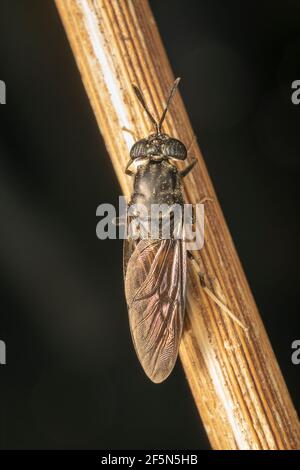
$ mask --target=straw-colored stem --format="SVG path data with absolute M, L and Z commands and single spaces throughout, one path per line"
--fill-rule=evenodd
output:
M 198 164 L 185 180 L 184 187 L 187 202 L 195 203 L 205 196 L 213 197 L 214 202 L 207 202 L 205 208 L 205 247 L 196 254 L 209 288 L 248 329 L 247 333 L 223 311 L 201 287 L 196 270 L 192 263 L 189 268 L 186 323 L 180 350 L 180 357 L 200 415 L 213 449 L 300 449 L 300 435 L 298 419 L 249 288 L 198 146 L 194 142 L 191 153 L 198 159 Z M 55 0 L 64 25 L 89 98 L 123 191 L 128 197 L 132 186 L 132 179 L 123 173 L 130 149 L 134 141 L 133 135 L 139 138 L 147 136 L 152 130 L 148 119 L 134 95 L 131 83 L 137 84 L 144 94 L 149 107 L 157 116 L 161 113 L 169 90 L 174 78 L 153 17 L 146 0 Z M 171 135 L 179 138 L 188 147 L 193 138 L 193 131 L 179 94 L 177 94 L 167 116 L 164 129 Z M 189 77 L 183 77 L 188 84 Z M 201 134 L 198 139 L 201 146 Z

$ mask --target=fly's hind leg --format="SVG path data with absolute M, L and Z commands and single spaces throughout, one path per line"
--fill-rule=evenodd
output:
M 198 271 L 198 274 L 201 286 L 206 293 L 221 309 L 224 312 L 246 332 L 248 331 L 248 328 L 238 319 L 236 315 L 232 313 L 224 303 L 219 300 L 217 296 L 213 293 L 211 289 L 209 289 L 206 283 L 204 273 L 200 271 L 200 268 L 198 262 L 194 256 L 191 251 L 187 251 L 187 255 L 190 260 L 195 263 Z

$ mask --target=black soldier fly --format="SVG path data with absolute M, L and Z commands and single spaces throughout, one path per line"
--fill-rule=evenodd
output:
M 133 343 L 140 362 L 147 376 L 156 384 L 165 380 L 171 372 L 176 362 L 183 328 L 185 308 L 187 257 L 195 260 L 190 252 L 186 250 L 184 236 L 179 239 L 175 235 L 175 222 L 173 221 L 169 238 L 164 238 L 159 230 L 159 236 L 154 239 L 148 232 L 134 236 L 128 235 L 124 242 L 124 271 L 125 293 L 128 308 L 130 327 Z M 129 160 L 124 173 L 134 177 L 133 192 L 128 207 L 143 205 L 148 210 L 154 205 L 163 205 L 170 208 L 176 205 L 183 207 L 184 203 L 181 180 L 192 170 L 196 162 L 195 158 L 185 169 L 179 171 L 173 162 L 187 160 L 187 149 L 182 142 L 162 132 L 162 126 L 169 107 L 180 80 L 178 77 L 173 85 L 160 120 L 156 121 L 150 112 L 140 90 L 133 86 L 136 95 L 155 128 L 155 133 L 136 142 L 131 148 Z M 219 300 L 206 285 L 202 274 L 200 276 L 201 285 L 216 303 L 244 328 L 240 321 Z M 163 224 L 165 219 L 171 214 L 167 211 L 160 216 L 159 223 Z M 134 212 L 126 219 L 139 218 L 138 214 Z M 130 166 L 137 162 L 136 172 L 131 171 Z

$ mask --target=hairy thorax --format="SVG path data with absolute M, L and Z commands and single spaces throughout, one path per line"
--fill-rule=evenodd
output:
M 183 205 L 183 200 L 180 177 L 177 168 L 166 160 L 160 161 L 149 161 L 146 163 L 138 166 L 134 181 L 134 189 L 130 204 L 143 204 L 149 211 L 152 204 L 166 204 L 170 206 L 176 204 Z

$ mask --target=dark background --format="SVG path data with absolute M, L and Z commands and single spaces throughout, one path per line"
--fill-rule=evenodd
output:
M 54 3 L 49 0 L 0 0 L 0 78 L 7 84 L 7 106 L 0 106 L 0 300 L 0 338 L 7 343 L 7 365 L 0 368 L 0 448 L 167 448 L 210 448 L 179 363 L 167 382 L 157 387 L 145 378 L 134 353 L 129 332 L 122 280 L 122 241 L 98 241 L 95 234 L 97 206 L 103 202 L 117 203 L 120 190 L 96 124 Z M 151 4 L 175 73 L 183 77 L 181 91 L 232 234 L 296 408 L 300 409 L 300 367 L 291 363 L 291 342 L 300 338 L 298 252 L 299 226 L 297 213 L 300 163 L 300 108 L 291 104 L 291 82 L 300 78 L 300 1 L 151 0 Z

